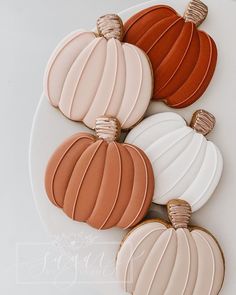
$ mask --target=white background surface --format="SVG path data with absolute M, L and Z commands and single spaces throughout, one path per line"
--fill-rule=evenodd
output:
M 0 133 L 2 137 L 0 148 L 0 187 L 1 191 L 0 224 L 1 233 L 0 294 L 14 295 L 19 294 L 80 294 L 88 295 L 92 294 L 105 295 L 111 293 L 103 291 L 102 286 L 82 285 L 63 286 L 52 284 L 38 284 L 20 283 L 16 281 L 17 260 L 16 255 L 17 244 L 24 243 L 32 243 L 39 244 L 49 241 L 50 237 L 47 233 L 37 211 L 32 195 L 28 173 L 28 148 L 31 125 L 33 117 L 42 89 L 42 78 L 45 65 L 52 50 L 60 39 L 69 32 L 81 27 L 90 28 L 96 18 L 100 15 L 111 11 L 117 12 L 135 4 L 143 2 L 140 0 L 95 0 L 79 1 L 57 0 L 26 1 L 0 0 L 1 69 L 0 67 L 1 84 Z M 236 288 L 236 236 L 234 226 L 235 222 L 236 198 L 236 160 L 235 156 L 236 142 L 236 136 L 234 127 L 236 110 L 235 95 L 236 60 L 235 53 L 236 43 L 234 30 L 236 26 L 236 0 L 225 0 L 222 6 L 222 0 L 207 0 L 211 12 L 212 1 L 218 5 L 218 10 L 209 16 L 209 24 L 215 18 L 215 31 L 211 31 L 218 44 L 220 56 L 216 74 L 213 82 L 204 99 L 199 102 L 199 106 L 205 106 L 206 100 L 210 111 L 216 115 L 218 124 L 217 128 L 211 137 L 220 147 L 224 153 L 225 167 L 222 181 L 213 199 L 193 217 L 196 224 L 206 227 L 217 236 L 225 251 L 227 272 L 222 295 L 234 295 Z M 120 293 L 112 292 L 113 295 Z

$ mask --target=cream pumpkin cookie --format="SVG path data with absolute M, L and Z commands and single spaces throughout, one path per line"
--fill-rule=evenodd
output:
M 180 197 L 191 205 L 193 211 L 196 211 L 206 203 L 213 193 L 221 177 L 223 166 L 223 161 L 221 153 L 217 146 L 212 142 L 207 140 L 205 136 L 214 128 L 215 122 L 214 116 L 208 112 L 203 110 L 198 110 L 193 116 L 190 126 L 187 125 L 185 120 L 178 114 L 171 112 L 160 113 L 149 117 L 145 119 L 133 129 L 129 133 L 125 141 L 127 143 L 134 144 L 143 150 L 149 158 L 153 166 L 155 181 L 154 203 L 164 205 L 173 198 Z

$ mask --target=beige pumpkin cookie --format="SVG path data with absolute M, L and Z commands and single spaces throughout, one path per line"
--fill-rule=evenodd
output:
M 179 200 L 173 200 L 168 203 L 168 212 L 171 224 L 158 219 L 150 220 L 144 222 L 132 230 L 124 240 L 118 253 L 116 269 L 118 278 L 122 283 L 125 290 L 134 295 L 217 295 L 221 289 L 224 277 L 224 260 L 222 252 L 214 237 L 207 230 L 197 227 L 192 227 L 188 226 L 191 215 L 191 207 L 186 201 Z

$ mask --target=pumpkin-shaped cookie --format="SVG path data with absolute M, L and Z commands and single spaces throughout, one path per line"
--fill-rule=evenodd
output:
M 96 118 L 103 115 L 115 117 L 119 120 L 122 129 L 128 129 L 137 123 L 143 116 L 149 104 L 153 90 L 153 81 L 151 65 L 146 55 L 142 50 L 135 46 L 130 44 L 121 42 L 123 35 L 123 25 L 121 19 L 116 15 L 111 14 L 99 18 L 97 23 L 98 33 L 86 31 L 77 31 L 67 37 L 61 42 L 53 53 L 48 63 L 45 75 L 44 91 L 53 106 L 59 108 L 62 113 L 71 120 L 84 122 L 89 127 L 94 129 Z
M 139 12 L 128 20 L 125 24 L 124 40 L 138 46 L 147 53 L 152 63 L 154 74 L 154 99 L 158 100 L 162 100 L 170 106 L 176 108 L 186 107 L 196 101 L 203 94 L 211 80 L 214 72 L 217 60 L 217 49 L 214 41 L 207 33 L 198 30 L 198 26 L 203 22 L 207 15 L 208 11 L 207 6 L 198 0 L 191 0 L 183 17 L 179 15 L 170 6 L 160 5 L 150 7 Z
M 223 161 L 221 153 L 215 144 L 204 137 L 213 129 L 215 123 L 215 119 L 213 115 L 203 110 L 200 110 L 194 113 L 192 121 L 189 127 L 181 116 L 175 113 L 169 112 L 156 114 L 145 119 L 130 132 L 126 138 L 126 142 L 136 145 L 146 153 L 152 164 L 154 172 L 155 182 L 154 202 L 163 205 L 173 198 L 180 197 L 188 202 L 191 206 L 194 212 L 204 205 L 213 193 L 220 179 L 223 166 Z
M 142 220 L 148 209 L 152 200 L 154 187 L 154 179 L 151 165 L 147 157 L 144 152 L 132 145 L 119 143 L 115 141 L 119 134 L 119 125 L 117 119 L 102 117 L 96 120 L 96 130 L 97 136 L 85 133 L 78 133 L 69 138 L 59 146 L 50 159 L 46 170 L 45 181 L 45 186 L 47 194 L 53 204 L 63 209 L 66 214 L 71 218 L 77 221 L 85 222 L 94 227 L 100 229 L 107 229 L 115 226 L 123 228 L 132 227 Z
M 174 200 L 168 203 L 169 215 L 172 225 L 157 219 L 146 221 L 132 230 L 124 240 L 118 253 L 116 265 L 117 278 L 122 282 L 124 288 L 128 293 L 136 295 L 217 295 L 221 289 L 224 277 L 224 260 L 222 252 L 218 244 L 212 235 L 204 229 L 196 227 L 188 227 L 191 211 L 190 205 L 184 201 L 178 200 Z

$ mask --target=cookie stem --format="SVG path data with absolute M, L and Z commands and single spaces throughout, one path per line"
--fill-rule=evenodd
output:
M 188 228 L 188 225 L 191 217 L 192 209 L 191 211 L 191 206 L 186 201 L 178 199 L 174 199 L 174 200 L 169 201 L 167 205 L 167 209 L 169 218 L 172 224 L 175 229 L 182 228 Z
M 123 34 L 124 30 L 123 27 L 123 23 L 121 19 L 118 15 L 114 14 L 106 14 L 108 15 L 101 16 L 97 21 L 97 26 L 98 34 L 108 39 L 114 38 L 120 40 L 121 42 L 123 38 Z
M 120 135 L 120 132 L 121 128 L 118 119 L 110 117 L 107 117 L 103 116 L 105 117 L 100 117 L 96 119 L 95 129 L 97 137 L 100 139 L 106 140 L 108 142 L 114 141 L 118 139 Z
M 208 8 L 204 3 L 199 0 L 191 0 L 188 5 L 184 15 L 184 18 L 186 22 L 193 22 L 197 27 L 201 25 L 202 23 L 206 18 L 208 14 Z
M 210 113 L 204 110 L 198 110 L 193 114 L 192 119 L 190 125 L 195 131 L 205 136 L 206 135 L 212 131 L 215 125 L 216 119 L 215 121 L 215 117 Z

